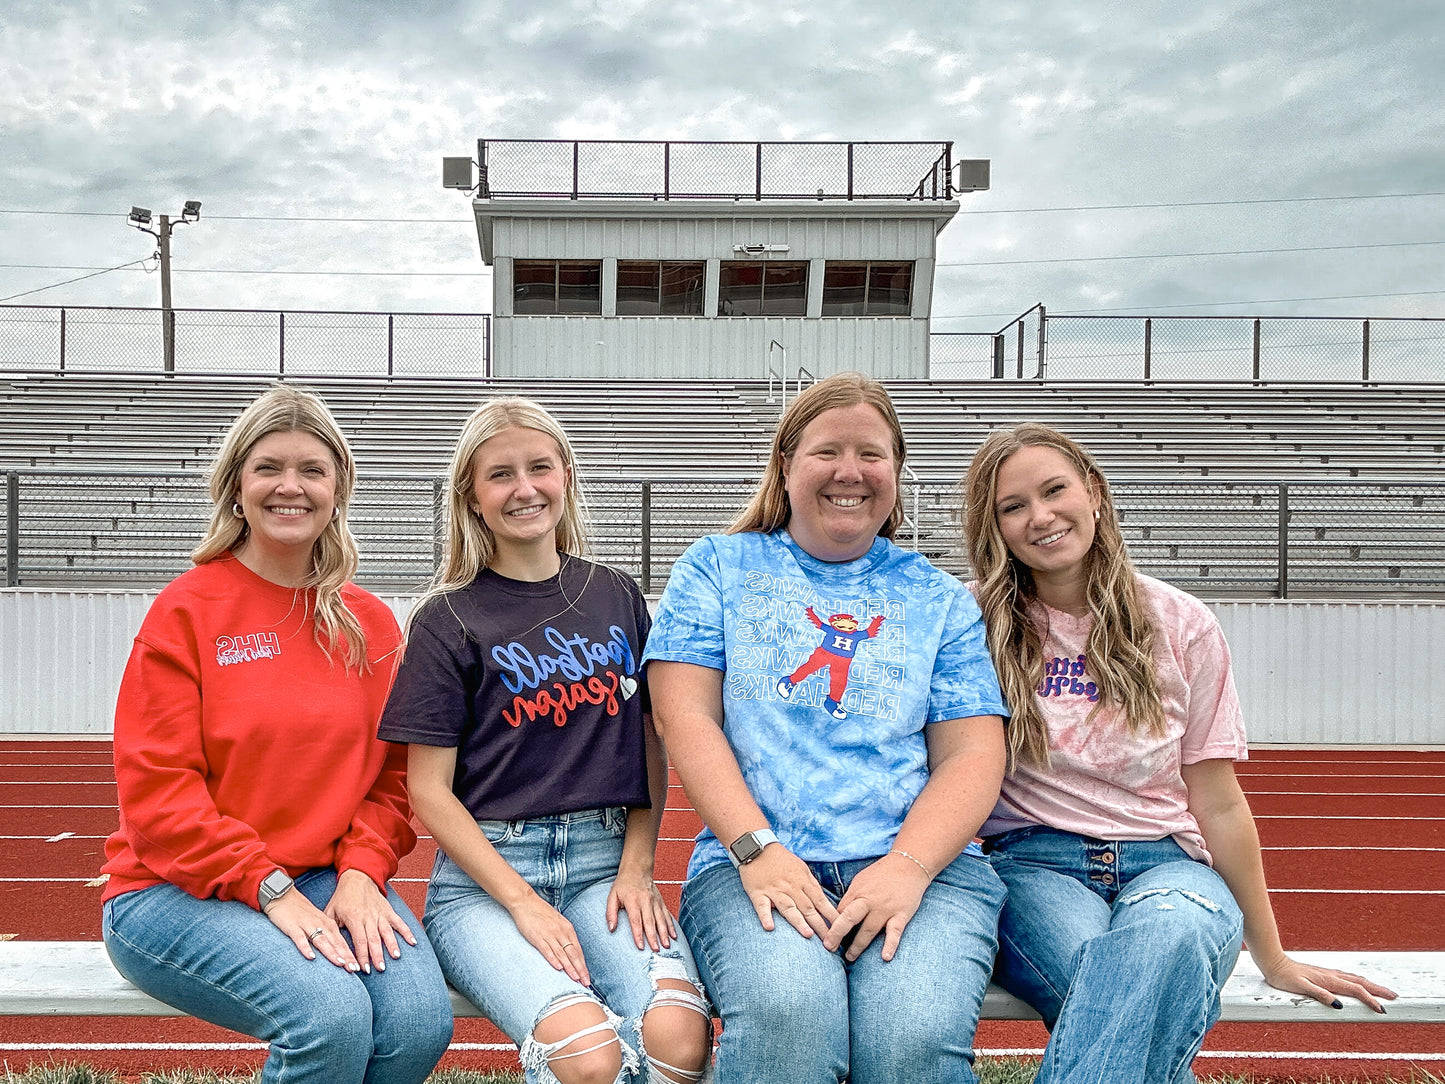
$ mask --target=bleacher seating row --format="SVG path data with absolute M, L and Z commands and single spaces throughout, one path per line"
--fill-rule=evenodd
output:
M 920 484 L 910 486 L 906 537 L 945 566 L 961 572 L 954 484 L 987 431 L 1029 419 L 1052 423 L 1091 447 L 1116 485 L 1126 531 L 1140 567 L 1207 594 L 1274 594 L 1285 579 L 1296 592 L 1445 593 L 1445 385 L 937 381 L 889 382 L 909 443 L 909 465 Z M 491 381 L 427 378 L 329 377 L 299 381 L 324 395 L 353 444 L 366 483 L 351 514 L 364 548 L 363 581 L 404 589 L 424 582 L 433 567 L 439 479 L 467 413 L 486 395 L 526 394 L 555 412 L 574 440 L 591 507 L 596 552 L 659 590 L 671 561 L 694 537 L 727 524 L 760 472 L 781 404 L 778 388 L 759 381 Z M 181 569 L 209 511 L 200 476 L 235 415 L 268 384 L 263 378 L 68 373 L 15 375 L 0 384 L 0 471 L 23 471 L 18 562 L 25 583 L 161 583 Z M 1287 569 L 1280 569 L 1280 514 L 1286 515 Z M 644 539 L 644 487 L 650 512 Z

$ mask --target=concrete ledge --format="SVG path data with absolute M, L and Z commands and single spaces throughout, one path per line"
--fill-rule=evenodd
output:
M 1221 1019 L 1230 1021 L 1431 1023 L 1445 1021 L 1445 952 L 1302 952 L 1291 954 L 1301 960 L 1365 975 L 1394 989 L 1400 996 L 1382 1017 L 1356 1001 L 1346 999 L 1344 1010 L 1335 1010 L 1308 999 L 1277 991 L 1266 984 L 1247 953 L 1243 954 L 1224 991 Z M 187 1015 L 142 993 L 115 971 L 101 942 L 0 941 L 0 1015 L 61 1016 L 180 1016 Z M 1038 1019 L 1032 1009 L 994 985 L 987 993 L 981 1015 L 986 1019 Z M 480 1017 L 476 1008 L 453 990 L 452 1001 L 457 1017 Z

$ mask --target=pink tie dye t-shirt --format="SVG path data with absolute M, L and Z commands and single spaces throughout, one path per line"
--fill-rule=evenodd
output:
M 1144 730 L 1131 735 L 1120 710 L 1106 708 L 1089 720 L 1098 696 L 1084 657 L 1092 617 L 1075 617 L 1036 603 L 1034 609 L 1046 656 L 1045 678 L 1037 693 L 1049 730 L 1050 767 L 1020 764 L 1004 781 L 999 802 L 980 832 L 984 836 L 1040 824 L 1098 839 L 1151 840 L 1170 835 L 1193 857 L 1210 861 L 1196 820 L 1190 812 L 1180 766 L 1212 758 L 1247 759 L 1246 739 L 1227 646 L 1216 617 L 1200 600 L 1160 581 L 1140 575 L 1139 584 L 1157 629 L 1154 653 L 1168 732 L 1157 737 Z

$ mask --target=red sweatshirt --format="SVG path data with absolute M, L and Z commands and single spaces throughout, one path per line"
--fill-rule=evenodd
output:
M 405 788 L 405 747 L 376 740 L 377 724 L 395 672 L 401 638 L 394 616 L 378 598 L 348 583 L 343 598 L 366 632 L 371 671 L 363 676 L 329 655 L 313 638 L 313 592 L 273 585 L 228 555 L 185 572 L 161 592 L 141 625 L 121 683 L 115 718 L 114 748 L 121 826 L 106 842 L 106 899 L 165 880 L 200 898 L 237 899 L 256 907 L 259 881 L 278 865 L 294 876 L 310 868 L 358 869 L 383 886 L 415 843 Z

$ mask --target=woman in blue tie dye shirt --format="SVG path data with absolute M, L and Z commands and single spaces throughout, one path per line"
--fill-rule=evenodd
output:
M 689 867 L 679 918 L 724 1025 L 716 1067 L 718 1084 L 772 1080 L 864 1083 L 974 1080 L 972 1038 L 992 965 L 1002 886 L 970 841 L 997 798 L 1004 765 L 1004 706 L 986 647 L 978 608 L 958 581 L 890 541 L 903 518 L 898 483 L 906 449 L 896 415 L 883 386 L 858 374 L 838 374 L 804 391 L 783 414 L 760 489 L 727 534 L 700 539 L 675 564 L 645 652 L 656 722 L 690 799 L 704 821 Z

